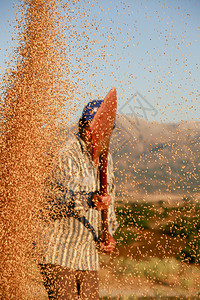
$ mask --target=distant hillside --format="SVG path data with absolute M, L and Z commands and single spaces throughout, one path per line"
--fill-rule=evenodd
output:
M 115 173 L 117 184 L 117 190 L 119 194 L 125 191 L 129 194 L 139 193 L 143 194 L 166 193 L 186 195 L 186 197 L 200 192 L 200 122 L 164 123 L 150 122 L 143 120 L 133 118 L 122 115 L 117 116 L 117 125 L 110 144 L 113 155 L 113 159 L 115 164 Z

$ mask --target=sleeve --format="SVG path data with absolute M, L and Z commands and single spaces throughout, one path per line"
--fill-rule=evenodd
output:
M 88 210 L 91 204 L 91 193 L 87 193 L 81 190 L 81 169 L 79 155 L 78 151 L 76 151 L 76 145 L 71 144 L 71 147 L 66 148 L 59 156 L 58 163 L 53 176 L 53 190 L 52 205 L 53 203 L 52 212 L 55 218 L 59 218 L 72 216 L 75 217 L 79 217 L 84 216 L 85 212 Z
M 112 236 L 114 234 L 119 225 L 116 218 L 115 210 L 114 206 L 115 200 L 115 179 L 113 169 L 113 163 L 111 155 L 109 153 L 108 160 L 108 168 L 107 173 L 108 187 L 108 191 L 111 197 L 111 204 L 108 210 L 108 226 L 109 232 Z

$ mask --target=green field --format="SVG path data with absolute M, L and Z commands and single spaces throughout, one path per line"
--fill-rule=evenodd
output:
M 199 251 L 200 213 L 199 204 L 194 201 L 190 201 L 186 199 L 173 205 L 170 205 L 162 201 L 154 203 L 136 202 L 130 203 L 125 206 L 119 201 L 117 208 L 117 215 L 120 225 L 115 235 L 117 242 L 117 248 L 113 256 L 101 255 L 100 288 L 102 299 L 145 299 L 173 299 L 199 299 L 200 295 L 200 268 L 199 264 L 200 260 Z

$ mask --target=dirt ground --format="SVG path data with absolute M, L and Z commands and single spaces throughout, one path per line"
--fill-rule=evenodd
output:
M 161 234 L 157 229 L 147 229 L 149 230 L 143 229 L 145 230 L 140 230 L 138 238 L 136 238 L 136 241 L 131 244 L 126 246 L 127 245 L 117 247 L 116 251 L 116 255 L 126 256 L 137 259 L 143 259 L 151 257 L 165 258 L 166 257 L 173 257 L 177 255 L 180 251 L 186 244 L 186 242 L 175 237 L 172 237 L 165 234 Z

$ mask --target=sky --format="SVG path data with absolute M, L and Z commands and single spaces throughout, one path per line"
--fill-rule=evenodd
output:
M 117 88 L 118 100 L 118 113 L 129 114 L 153 121 L 162 122 L 180 122 L 184 120 L 199 121 L 200 107 L 200 94 L 199 90 L 200 72 L 200 53 L 199 49 L 200 33 L 200 1 L 188 0 L 150 0 L 126 0 L 122 1 L 112 0 L 94 0 L 86 1 L 81 0 L 71 6 L 69 13 L 73 18 L 66 34 L 68 46 L 70 50 L 68 56 L 71 80 L 78 83 L 78 92 L 75 96 L 72 121 L 76 120 L 81 113 L 83 106 L 90 100 L 99 98 L 103 99 L 112 86 Z M 14 21 L 13 0 L 0 0 L 0 65 L 2 69 L 6 67 L 6 54 L 11 51 L 11 41 L 12 27 L 7 26 Z M 14 1 L 17 6 L 19 1 Z

